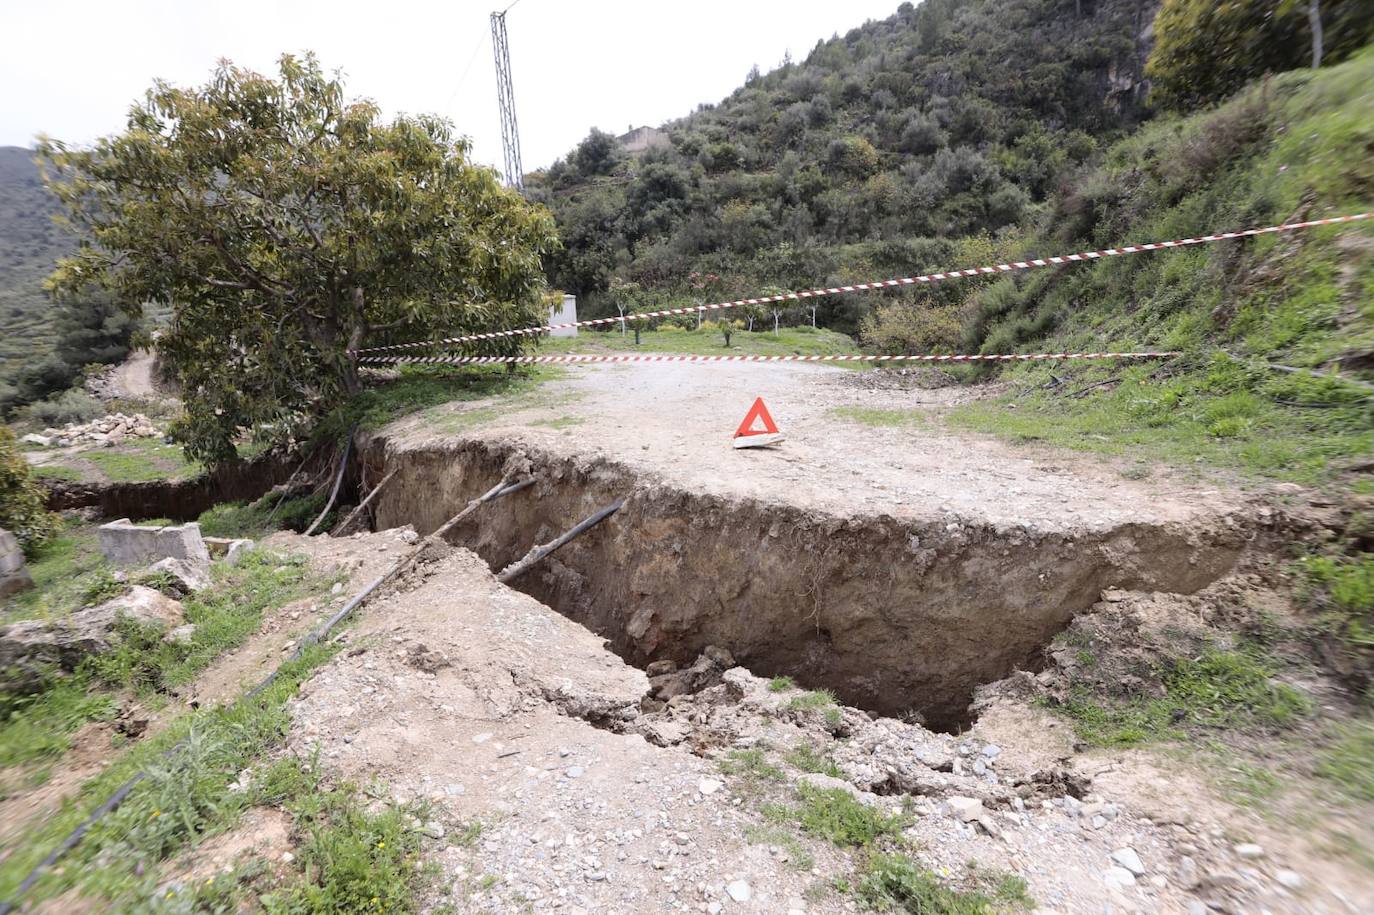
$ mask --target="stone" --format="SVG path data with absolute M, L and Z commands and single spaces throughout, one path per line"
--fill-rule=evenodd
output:
M 1001 835 L 1001 829 L 992 817 L 985 813 L 975 820 L 976 828 L 992 838 L 999 838 Z
M 987 759 L 992 760 L 996 759 L 1000 754 L 1002 752 L 1000 747 L 996 745 L 990 744 L 983 748 L 982 753 Z
M 1142 876 L 1145 872 L 1144 865 L 1135 850 L 1129 847 L 1123 847 L 1111 852 L 1111 860 L 1121 867 L 1129 871 L 1135 876 Z
M 186 560 L 207 566 L 210 562 L 210 556 L 197 523 L 191 522 L 179 526 L 156 527 L 135 526 L 127 519 L 121 519 L 101 526 L 98 531 L 100 549 L 105 558 L 116 566 L 146 565 L 168 557 Z
M 1116 888 L 1122 888 L 1134 886 L 1136 882 L 1136 876 L 1129 870 L 1123 867 L 1114 866 L 1108 869 L 1104 875 L 1104 881 L 1109 887 Z
M 146 572 L 152 575 L 165 576 L 171 581 L 173 589 L 180 595 L 184 596 L 207 589 L 212 584 L 208 566 L 181 559 L 168 557 L 150 565 Z
M 649 663 L 645 669 L 645 674 L 650 677 L 660 676 L 676 672 L 677 668 L 676 662 L 670 659 L 661 659 Z
M 27 444 L 31 444 L 43 447 L 49 447 L 52 442 L 52 438 L 47 436 L 41 435 L 34 433 L 30 433 L 21 437 L 20 441 Z
M 570 779 L 576 779 L 581 777 L 585 771 L 583 767 L 579 766 L 574 766 L 567 769 L 565 772 L 566 777 Z
M 709 915 L 718 915 L 723 909 L 722 904 L 713 900 L 707 905 L 706 910 Z
M 163 637 L 163 641 L 172 644 L 176 644 L 183 645 L 190 644 L 195 634 L 196 628 L 195 624 L 184 624 L 168 631 Z
M 1181 859 L 1175 875 L 1178 882 L 1184 889 L 1192 890 L 1201 884 L 1201 873 L 1194 858 L 1185 855 Z
M 237 564 L 245 553 L 254 547 L 254 541 L 250 539 L 236 538 L 225 538 L 203 537 L 203 540 L 212 559 L 221 559 L 231 566 Z
M 18 691 L 30 691 L 40 687 L 51 670 L 73 671 L 87 655 L 109 651 L 115 643 L 117 625 L 122 620 L 168 629 L 178 627 L 184 622 L 181 604 L 155 590 L 141 586 L 135 586 L 127 593 L 96 606 L 78 611 L 58 620 L 27 620 L 0 627 L 0 688 Z
M 27 569 L 24 556 L 17 538 L 9 531 L 0 528 L 0 600 L 33 587 L 33 581 Z
M 721 781 L 711 778 L 701 778 L 698 783 L 698 790 L 702 795 L 707 796 L 713 795 L 723 786 Z
M 1278 869 L 1275 874 L 1275 880 L 1287 889 L 1294 890 L 1301 889 L 1304 884 L 1304 880 L 1299 874 L 1294 871 L 1286 869 Z
M 1243 859 L 1252 860 L 1258 859 L 1264 857 L 1265 852 L 1261 845 L 1251 843 L 1244 843 L 1234 846 L 1234 850 L 1237 855 Z
M 944 810 L 946 814 L 963 822 L 969 822 L 976 821 L 985 811 L 981 800 L 962 796 L 949 796 L 944 803 Z
M 736 880 L 729 883 L 726 887 L 726 892 L 732 900 L 738 903 L 744 903 L 749 901 L 752 897 L 752 890 L 748 882 L 741 880 Z
M 732 654 L 726 649 L 711 645 L 704 649 L 703 654 L 717 666 L 723 670 L 727 670 L 735 667 L 735 662 Z
M 859 789 L 848 781 L 821 773 L 803 773 L 797 777 L 797 785 L 805 785 L 818 790 L 825 790 L 829 791 L 836 790 L 845 792 L 861 802 L 865 801 Z

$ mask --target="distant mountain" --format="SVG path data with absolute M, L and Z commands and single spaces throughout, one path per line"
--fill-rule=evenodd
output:
M 73 250 L 72 239 L 51 220 L 60 207 L 43 185 L 33 150 L 19 147 L 0 147 L 0 327 L 0 383 L 24 364 L 41 358 L 51 350 L 55 342 L 53 323 L 55 311 L 42 289 L 42 281 L 52 270 L 56 260 Z

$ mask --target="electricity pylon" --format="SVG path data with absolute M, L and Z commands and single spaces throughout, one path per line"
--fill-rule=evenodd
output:
M 496 70 L 498 101 L 500 110 L 506 177 L 508 184 L 523 192 L 523 177 L 517 119 L 515 110 L 505 16 L 511 7 L 505 10 L 491 13 L 491 27 Z

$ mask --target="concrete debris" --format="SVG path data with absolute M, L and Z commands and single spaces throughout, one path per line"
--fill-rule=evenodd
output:
M 741 880 L 736 880 L 729 883 L 725 890 L 732 900 L 738 903 L 744 903 L 749 902 L 752 897 L 752 890 L 748 882 Z
M 17 539 L 11 532 L 0 528 L 0 598 L 5 598 L 33 587 L 33 581 L 27 569 L 23 553 Z
M 78 611 L 61 620 L 25 620 L 0 628 L 0 690 L 29 691 L 39 688 L 53 670 L 71 672 L 87 655 L 108 652 L 116 642 L 118 624 L 124 620 L 165 629 L 181 626 L 183 619 L 181 604 L 153 589 L 135 585 L 127 593 L 96 606 Z
M 1275 874 L 1275 879 L 1283 886 L 1291 890 L 1296 890 L 1301 889 L 1304 884 L 1304 880 L 1299 874 L 1294 871 L 1286 869 L 1279 869 Z
M 162 577 L 169 581 L 173 590 L 181 597 L 204 590 L 210 586 L 212 582 L 207 565 L 178 558 L 168 557 L 151 564 L 145 574 Z
M 152 420 L 142 413 L 130 415 L 115 413 L 84 423 L 67 425 L 60 428 L 48 428 L 40 435 L 25 436 L 23 440 L 47 447 L 67 447 L 83 445 L 113 446 L 128 438 L 161 438 L 164 434 L 154 426 Z
M 162 527 L 148 527 L 136 526 L 127 518 L 102 525 L 98 530 L 99 545 L 102 553 L 108 561 L 117 566 L 145 565 L 167 557 L 185 560 L 207 566 L 210 562 L 210 555 L 197 523 L 191 522 L 182 525 Z
M 1244 859 L 1253 860 L 1263 858 L 1265 853 L 1264 850 L 1260 845 L 1252 843 L 1244 843 L 1235 845 L 1234 850 L 1237 855 Z

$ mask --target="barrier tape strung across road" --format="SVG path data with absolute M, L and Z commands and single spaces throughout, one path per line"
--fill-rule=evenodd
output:
M 926 362 L 1025 361 L 1172 358 L 1183 354 L 1176 351 L 1156 352 L 1089 352 L 1067 353 L 919 355 L 877 355 L 855 354 L 805 355 L 675 355 L 640 354 L 606 355 L 577 354 L 533 356 L 364 356 L 358 361 L 363 364 L 383 365 L 390 364 L 487 364 L 673 362 L 705 363 L 710 362 L 882 362 L 887 361 Z
M 622 321 L 691 314 L 757 304 L 763 304 L 919 284 L 966 277 L 1003 273 L 1031 268 L 1094 260 L 1106 257 L 1172 248 L 1321 226 L 1360 221 L 1374 218 L 1374 211 L 1355 214 L 1160 242 L 1155 242 L 1014 262 L 848 285 L 814 289 L 636 314 L 627 318 L 611 317 L 459 336 L 437 340 L 412 342 L 365 348 L 353 351 L 357 354 L 384 352 L 430 346 L 447 345 L 541 333 L 570 328 L 616 324 Z

